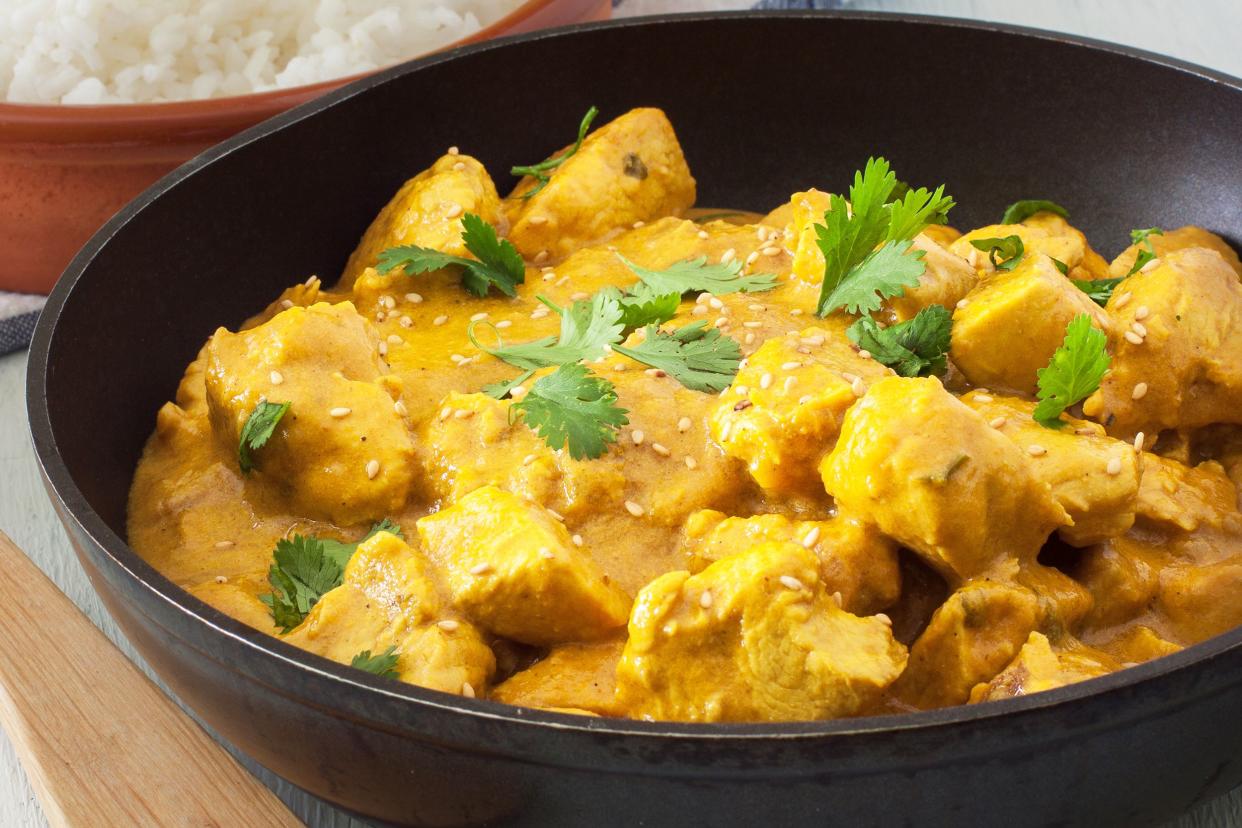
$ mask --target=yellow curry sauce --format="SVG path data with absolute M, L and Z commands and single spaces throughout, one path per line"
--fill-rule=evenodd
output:
M 1109 266 L 1064 219 L 1048 211 L 964 234 L 933 224 L 913 239 L 927 266 L 917 285 L 887 300 L 875 318 L 892 325 L 935 303 L 954 313 L 947 375 L 904 378 L 845 338 L 852 315 L 814 316 L 825 264 L 813 231 L 829 206 L 826 194 L 809 189 L 767 216 L 691 221 L 696 186 L 663 112 L 639 108 L 598 129 L 539 187 L 528 177 L 504 200 L 481 164 L 454 149 L 404 185 L 367 231 L 334 289 L 313 278 L 288 290 L 236 334 L 220 328 L 189 367 L 173 401 L 161 409 L 130 491 L 129 542 L 163 574 L 218 609 L 272 635 L 282 635 L 263 601 L 277 541 L 299 535 L 356 542 L 385 517 L 402 528 L 368 538 L 286 641 L 341 662 L 394 648 L 399 679 L 452 693 L 598 715 L 705 721 L 814 719 L 979 702 L 1056 687 L 1169 653 L 1242 623 L 1242 528 L 1237 489 L 1242 479 L 1242 265 L 1222 239 L 1193 226 L 1151 237 L 1156 258 L 1119 284 L 1102 308 L 1069 281 L 1125 276 L 1139 251 L 1132 246 Z M 618 254 L 650 270 L 702 256 L 779 277 L 772 291 L 687 296 L 669 327 L 699 320 L 737 341 L 745 360 L 723 394 L 703 393 L 613 351 L 587 367 L 613 384 L 629 419 L 603 457 L 576 459 L 550 446 L 510 409 L 531 382 L 501 401 L 479 391 L 519 371 L 478 349 L 467 335 L 518 343 L 557 333 L 560 320 L 535 295 L 561 306 L 637 279 Z M 464 257 L 461 217 L 478 214 L 518 248 L 527 266 L 516 296 L 468 294 L 453 268 L 420 275 L 374 268 L 382 250 L 411 243 Z M 1065 428 L 1053 430 L 1032 420 L 1037 379 L 1076 316 L 1086 315 L 1106 336 L 1113 367 Z M 291 403 L 248 475 L 238 467 L 238 439 L 260 401 Z M 1026 255 L 1005 271 L 970 241 L 1018 235 Z

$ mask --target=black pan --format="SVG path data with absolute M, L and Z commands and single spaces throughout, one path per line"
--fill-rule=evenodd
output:
M 453 143 L 482 159 L 505 185 L 503 171 L 558 146 L 590 103 L 611 117 L 636 104 L 663 107 L 677 128 L 706 204 L 766 211 L 809 184 L 838 190 L 869 154 L 884 153 L 914 183 L 949 182 L 963 227 L 995 221 L 1008 200 L 1045 196 L 1068 206 L 1093 241 L 1115 254 L 1132 226 L 1202 224 L 1237 241 L 1242 234 L 1242 91 L 1239 81 L 1162 58 L 1064 36 L 951 20 L 856 14 L 731 14 L 591 25 L 461 49 L 398 67 L 268 122 L 204 154 L 158 183 L 113 219 L 74 260 L 46 306 L 32 346 L 27 395 L 34 440 L 52 496 L 92 582 L 135 646 L 177 694 L 228 740 L 285 779 L 350 811 L 392 823 L 566 825 L 1147 824 L 1175 814 L 1242 781 L 1242 631 L 1237 630 L 1172 656 L 1103 678 L 1027 698 L 904 716 L 782 725 L 697 726 L 581 718 L 463 699 L 367 676 L 264 636 L 187 595 L 140 560 L 124 543 L 126 492 L 144 440 L 188 362 L 217 324 L 235 325 L 306 274 L 336 275 L 366 224 L 402 181 Z

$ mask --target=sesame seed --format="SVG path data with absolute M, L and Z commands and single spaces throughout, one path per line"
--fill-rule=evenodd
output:
M 1150 313 L 1149 306 L 1143 305 L 1136 309 L 1134 316 L 1134 320 L 1142 320 L 1148 317 Z
M 744 337 L 744 344 L 749 345 L 753 344 L 757 336 L 752 332 L 747 332 Z
M 1119 309 L 1125 306 L 1132 299 L 1132 294 L 1128 291 L 1122 293 L 1116 300 L 1113 305 L 1114 309 Z
M 433 321 L 433 325 L 437 326 L 441 326 L 447 322 L 449 317 L 446 315 L 441 315 L 436 317 Z
M 634 229 L 638 229 L 644 226 L 645 222 L 641 220 L 633 222 L 632 227 Z
M 614 371 L 625 371 L 626 367 L 624 363 L 617 363 L 612 366 Z
M 705 240 L 709 238 L 708 232 L 704 230 L 700 230 L 697 235 L 701 239 Z
M 710 306 L 714 309 L 718 310 L 724 307 L 724 303 L 718 298 L 712 295 L 707 301 Z
M 726 264 L 732 261 L 735 256 L 735 251 L 733 248 L 729 248 L 721 255 L 720 262 L 722 264 Z
M 728 441 L 732 430 L 732 422 L 726 422 L 720 430 L 719 441 L 723 443 Z
M 1120 474 L 1122 467 L 1122 461 L 1117 457 L 1113 457 L 1107 462 L 1106 470 L 1109 475 L 1115 476 Z
M 1124 335 L 1125 340 L 1135 345 L 1140 345 L 1144 343 L 1144 338 L 1132 330 L 1127 330 Z
M 888 626 L 892 626 L 892 620 L 887 614 L 883 613 L 878 613 L 872 617 L 878 620 L 882 623 Z
M 765 256 L 774 256 L 779 255 L 780 251 L 779 247 L 773 246 L 768 246 L 763 248 L 761 252 Z
M 546 250 L 542 250 L 535 256 L 534 260 L 535 264 L 539 264 L 545 261 L 549 258 L 549 252 Z
M 661 369 L 655 368 L 649 368 L 644 370 L 644 374 L 651 377 L 660 378 L 667 376 L 665 372 Z
M 1132 391 L 1132 399 L 1137 401 L 1143 398 L 1147 394 L 1148 386 L 1146 382 L 1139 382 L 1134 387 Z
M 840 591 L 834 591 L 831 597 L 834 602 L 839 608 L 843 606 L 843 597 Z
M 1143 451 L 1145 433 L 1140 431 L 1135 436 L 1133 443 L 1134 449 L 1139 452 Z
M 1145 337 L 1148 333 L 1146 327 L 1141 323 L 1136 321 L 1131 324 L 1131 329 L 1141 337 Z
M 1160 258 L 1154 258 L 1146 263 L 1139 271 L 1145 273 L 1154 269 L 1159 266 L 1160 262 Z
M 221 575 L 217 575 L 214 579 L 216 584 L 225 584 L 228 580 L 226 576 Z
M 487 319 L 489 315 L 487 312 L 480 312 L 474 314 L 470 316 L 470 322 L 476 322 L 481 321 Z
M 423 298 L 421 294 L 415 293 L 414 292 L 405 294 L 405 299 L 411 303 L 418 304 L 423 302 Z
M 461 420 L 468 419 L 474 416 L 475 412 L 474 410 L 466 409 L 459 409 L 454 412 L 454 418 Z
M 545 507 L 546 511 L 557 520 L 563 523 L 565 520 L 564 516 L 560 513 L 551 508 Z
M 749 385 L 736 385 L 734 388 L 735 393 L 740 396 L 745 396 L 749 394 L 750 390 Z
M 659 443 L 652 443 L 652 449 L 658 454 L 665 457 L 670 456 L 671 453 L 669 449 Z
M 761 377 L 759 383 L 760 388 L 765 390 L 770 387 L 773 379 L 772 374 L 766 371 Z
M 967 299 L 964 298 L 959 300 L 956 304 L 956 308 L 961 309 L 967 307 L 969 303 Z
M 742 411 L 752 406 L 754 404 L 748 399 L 742 399 L 736 403 L 733 407 L 733 411 Z
M 788 393 L 796 383 L 797 379 L 795 376 L 790 376 L 785 379 L 783 386 L 784 392 Z
M 1007 422 L 1007 418 L 1004 416 L 999 416 L 994 418 L 989 422 L 989 426 L 995 429 L 1002 428 Z
M 743 327 L 752 329 L 757 328 L 761 328 L 764 324 L 760 321 L 755 320 L 751 320 L 743 323 Z
M 570 277 L 569 275 L 561 275 L 554 283 L 555 286 L 560 287 L 569 283 Z
M 235 544 L 235 542 L 231 540 L 224 540 L 216 542 L 215 548 L 220 549 L 227 549 L 233 547 Z
M 457 630 L 459 627 L 459 622 L 451 619 L 448 619 L 437 622 L 438 627 L 447 632 L 451 632 Z
M 375 316 L 375 322 L 383 322 L 387 318 L 387 314 L 382 310 L 378 310 Z
M 469 682 L 463 682 L 461 690 L 462 695 L 467 698 L 476 698 L 475 690 Z
M 492 568 L 491 564 L 486 562 L 482 562 L 475 565 L 469 569 L 469 574 L 478 576 L 490 572 Z
M 394 412 L 403 417 L 408 414 L 408 410 L 405 404 L 401 400 L 397 400 L 394 404 Z
M 380 468 L 379 460 L 373 459 L 367 462 L 365 466 L 365 473 L 369 479 L 374 479 L 379 474 Z
M 745 265 L 749 266 L 753 264 L 757 260 L 760 255 L 758 251 L 753 251 L 745 258 Z
M 456 171 L 460 171 L 465 170 L 466 166 L 467 165 L 463 162 L 460 161 L 453 164 L 453 169 Z
M 994 398 L 989 395 L 981 393 L 977 393 L 975 396 L 975 400 L 981 403 L 988 403 L 993 402 Z
M 627 511 L 632 515 L 636 517 L 640 517 L 644 515 L 645 511 L 642 506 L 635 502 L 627 499 L 624 504 Z
M 1027 452 L 1030 456 L 1035 457 L 1043 456 L 1047 453 L 1047 449 L 1040 445 L 1036 444 L 1032 444 L 1027 447 Z
M 537 455 L 533 454 L 528 454 L 523 458 L 522 463 L 523 466 L 529 465 L 537 460 Z
M 635 429 L 631 434 L 632 443 L 637 446 L 642 444 L 644 439 L 644 431 Z
M 697 468 L 697 461 L 692 457 L 688 455 L 684 457 L 684 463 L 688 469 L 693 470 Z
M 688 417 L 683 416 L 678 422 L 678 430 L 683 433 L 689 430 L 692 425 L 692 420 Z
M 852 383 L 859 379 L 858 375 L 848 372 L 842 372 L 841 377 L 848 383 Z
M 459 155 L 459 149 L 456 145 L 448 147 L 447 154 L 454 156 Z
M 539 555 L 541 558 L 549 560 L 554 558 L 555 556 L 554 552 L 550 549 L 546 547 L 542 547 L 539 551 Z
M 799 361 L 789 361 L 782 364 L 781 367 L 782 370 L 787 371 L 793 370 L 801 367 L 802 363 Z
M 821 335 L 816 335 L 808 337 L 804 337 L 799 340 L 804 345 L 816 347 L 821 346 L 826 342 L 825 337 Z
M 712 295 L 708 292 L 702 292 L 697 295 L 696 299 L 696 303 L 705 303 L 712 299 Z
M 766 310 L 766 306 L 762 304 L 756 303 L 752 303 L 747 306 L 750 311 L 757 312 L 762 312 Z
M 377 349 L 378 353 L 382 356 L 386 356 L 388 352 L 388 347 L 387 342 L 383 341 L 378 343 Z
M 348 416 L 351 412 L 351 408 L 345 407 L 335 407 L 330 409 L 329 413 L 331 417 L 339 419 Z
M 399 320 L 399 324 L 403 327 L 408 329 L 413 327 L 413 320 L 409 316 L 403 315 Z
M 713 322 L 714 326 L 718 328 L 727 327 L 731 324 L 726 316 L 720 316 Z
M 580 547 L 583 546 L 584 540 L 580 534 L 574 534 L 571 538 L 572 543 L 576 546 Z
M 463 356 L 464 355 L 454 353 L 450 355 L 450 360 L 454 362 L 455 364 L 459 364 L 467 360 L 467 357 Z
M 706 590 L 700 594 L 699 602 L 700 606 L 705 609 L 712 607 L 712 596 L 710 592 Z
M 857 398 L 858 397 L 864 396 L 867 390 L 866 386 L 861 378 L 856 378 L 851 384 L 851 389 Z
M 451 219 L 455 218 L 463 213 L 463 209 L 461 205 L 457 203 L 450 203 L 445 213 L 446 218 Z
M 294 303 L 288 299 L 283 299 L 280 304 L 281 308 L 285 309 L 289 309 L 293 307 Z
M 708 308 L 704 305 L 700 304 L 696 304 L 692 311 L 692 314 L 698 316 L 705 316 L 709 312 Z
M 395 334 L 391 334 L 387 337 L 387 341 L 389 344 L 396 345 L 404 344 L 404 340 L 399 335 Z
M 284 379 L 282 374 L 278 371 L 272 370 L 269 376 L 270 384 L 276 385 L 280 385 Z
M 449 418 L 452 414 L 452 409 L 448 407 L 444 407 L 439 413 L 438 417 L 441 422 Z
M 796 308 L 790 311 L 790 315 L 795 316 L 799 316 L 803 313 L 802 309 Z
M 813 396 L 808 394 L 803 396 L 798 399 L 798 404 L 807 404 L 813 400 Z
M 812 548 L 818 540 L 820 536 L 820 526 L 814 526 L 805 534 L 801 540 L 801 544 L 806 548 Z
M 378 300 L 385 308 L 390 310 L 395 308 L 396 304 L 396 300 L 391 295 L 382 295 Z
M 502 320 L 495 323 L 495 327 L 499 329 L 506 329 L 512 325 L 512 320 Z
M 781 575 L 779 580 L 782 585 L 788 589 L 798 591 L 804 589 L 804 585 L 800 580 L 793 576 L 787 575 Z
M 545 215 L 533 215 L 527 217 L 527 221 L 529 224 L 538 226 L 547 223 L 548 219 Z
M 858 352 L 858 356 L 864 359 L 872 359 L 872 354 L 868 350 L 864 349 L 860 349 Z
M 550 312 L 548 308 L 544 307 L 540 307 L 533 311 L 529 317 L 533 320 L 537 320 L 546 317 Z

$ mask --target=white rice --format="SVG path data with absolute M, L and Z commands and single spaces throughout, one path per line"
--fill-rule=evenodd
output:
M 479 30 L 518 7 L 522 0 L 0 0 L 0 98 L 10 102 L 92 104 L 202 99 L 298 86 L 375 69 L 434 50 Z

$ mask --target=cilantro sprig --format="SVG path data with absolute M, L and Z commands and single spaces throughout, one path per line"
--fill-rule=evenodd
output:
M 659 292 L 652 288 L 644 282 L 640 282 L 624 293 L 614 288 L 605 288 L 605 291 L 616 297 L 621 310 L 621 323 L 623 327 L 623 336 L 648 324 L 661 324 L 673 318 L 678 311 L 683 295 L 677 291 Z
M 252 452 L 262 448 L 271 437 L 280 421 L 290 408 L 291 402 L 277 403 L 265 401 L 259 403 L 249 416 L 241 431 L 238 449 L 238 459 L 241 470 L 244 474 L 249 474 L 254 467 Z
M 481 350 L 519 368 L 532 369 L 592 360 L 604 355 L 607 347 L 620 340 L 623 328 L 621 307 L 616 297 L 601 291 L 584 300 L 575 301 L 568 309 L 558 306 L 543 295 L 536 298 L 561 316 L 560 337 L 545 337 L 525 343 L 489 348 L 482 344 L 475 335 L 475 327 L 483 322 L 472 323 L 467 330 L 470 341 Z
M 743 262 L 735 258 L 726 263 L 708 264 L 706 255 L 678 262 L 662 270 L 654 270 L 642 267 L 618 253 L 617 257 L 649 288 L 656 294 L 684 294 L 688 292 L 707 292 L 717 296 L 740 292 L 750 293 L 771 290 L 777 286 L 777 276 L 771 273 L 761 273 L 742 276 Z
M 970 240 L 971 245 L 981 251 L 988 253 L 989 259 L 997 270 L 1005 272 L 1011 271 L 1023 260 L 1025 249 L 1021 237 L 1017 235 L 1011 235 L 1001 238 L 996 237 Z
M 560 155 L 549 158 L 536 164 L 514 166 L 510 169 L 512 175 L 533 177 L 537 180 L 533 188 L 522 195 L 522 199 L 529 199 L 543 189 L 550 181 L 550 174 L 579 150 L 593 121 L 599 113 L 597 107 L 591 105 L 581 121 L 576 141 L 570 148 Z
M 947 368 L 947 359 L 951 338 L 952 317 L 949 311 L 941 305 L 929 305 L 918 312 L 915 317 L 883 329 L 869 316 L 862 316 L 847 329 L 846 336 L 860 348 L 869 352 L 874 359 L 904 377 L 926 376 L 943 374 Z
M 516 377 L 509 380 L 486 384 L 481 388 L 481 392 L 495 399 L 502 400 L 511 394 L 516 388 L 524 383 L 535 373 L 535 369 L 528 369 Z
M 615 345 L 614 350 L 641 363 L 661 370 L 691 390 L 707 392 L 719 392 L 728 386 L 736 375 L 741 358 L 740 347 L 736 341 L 714 329 L 707 329 L 705 321 L 698 321 L 669 332 L 660 331 L 656 325 L 646 325 L 644 340 L 631 347 Z
M 1005 210 L 1000 223 L 1004 225 L 1018 224 L 1038 212 L 1050 212 L 1068 220 L 1070 216 L 1069 212 L 1063 207 L 1052 201 L 1040 199 L 1020 200 L 1009 205 Z
M 394 645 L 374 656 L 370 649 L 363 650 L 352 658 L 350 666 L 373 674 L 381 677 L 396 679 L 400 677 L 398 668 L 399 658 Z
M 409 274 L 422 274 L 450 267 L 461 267 L 462 286 L 476 296 L 485 297 L 492 286 L 509 297 L 516 296 L 516 286 L 524 282 L 525 266 L 520 254 L 511 242 L 499 238 L 494 228 L 477 214 L 467 213 L 461 219 L 463 229 L 460 236 L 466 248 L 476 259 L 461 257 L 416 245 L 407 245 L 388 248 L 380 253 L 376 265 L 377 271 L 384 275 L 399 267 Z
M 1101 306 L 1106 306 L 1117 285 L 1129 277 L 1118 277 L 1093 280 L 1085 280 L 1071 279 L 1072 284 L 1087 295 L 1092 301 Z
M 877 311 L 884 299 L 904 294 L 905 288 L 916 286 L 925 269 L 922 251 L 912 251 L 911 239 L 931 222 L 942 219 L 955 203 L 941 187 L 932 193 L 925 189 L 907 190 L 898 200 L 892 200 L 898 181 L 884 158 L 870 158 L 862 171 L 856 172 L 849 193 L 849 200 L 835 194 L 829 197 L 830 208 L 824 215 L 824 224 L 815 224 L 816 242 L 825 259 L 825 271 L 816 313 L 822 317 L 838 309 L 855 314 Z
M 527 424 L 553 449 L 567 448 L 573 459 L 598 458 L 605 452 L 608 444 L 616 441 L 617 428 L 628 423 L 627 410 L 618 406 L 615 387 L 605 379 L 592 375 L 580 362 L 560 366 L 555 372 L 537 380 L 523 398 L 510 406 L 510 419 L 521 415 Z
M 1142 229 L 1135 229 L 1131 231 L 1131 238 L 1132 244 L 1140 246 L 1133 264 L 1126 275 L 1130 276 L 1138 272 L 1148 263 L 1157 257 L 1153 244 L 1150 237 L 1154 235 L 1164 235 L 1164 230 L 1158 226 Z
M 277 541 L 267 578 L 274 591 L 258 597 L 267 606 L 277 626 L 286 634 L 302 622 L 311 609 L 325 593 L 341 585 L 345 567 L 359 545 L 379 532 L 386 531 L 403 538 L 402 528 L 386 518 L 373 526 L 359 542 L 351 543 L 310 535 L 297 535 Z
M 1033 413 L 1034 419 L 1047 428 L 1060 428 L 1063 423 L 1059 417 L 1068 407 L 1084 399 L 1097 390 L 1111 362 L 1106 349 L 1107 336 L 1093 326 L 1090 314 L 1079 314 L 1069 324 L 1062 344 L 1054 353 L 1047 367 L 1037 370 L 1039 402 Z

